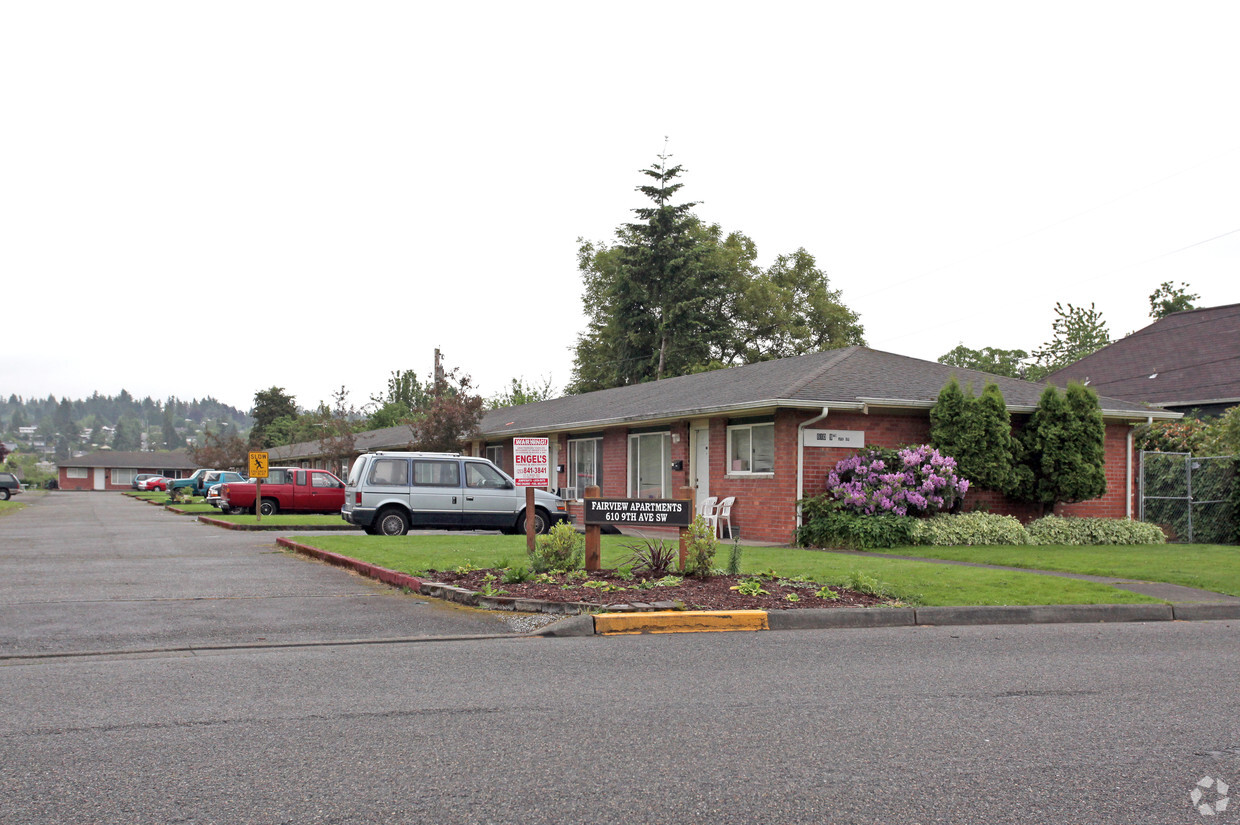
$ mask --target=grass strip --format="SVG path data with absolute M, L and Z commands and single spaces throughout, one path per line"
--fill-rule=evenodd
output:
M 1195 544 L 1165 544 L 1167 545 L 1049 546 L 904 547 L 885 551 L 895 554 L 1121 578 L 1171 583 L 1240 597 L 1240 548 L 1234 546 Z
M 877 580 L 889 594 L 907 603 L 930 606 L 1156 603 L 1160 600 L 1098 584 L 1035 574 L 856 556 L 792 548 L 751 547 L 743 545 L 742 573 L 757 574 L 772 570 L 784 577 L 804 576 L 823 584 L 844 584 L 857 573 Z M 450 570 L 467 563 L 480 569 L 527 565 L 524 536 L 487 536 L 467 534 L 444 536 L 409 535 L 398 537 L 314 534 L 295 536 L 298 542 L 412 575 L 422 575 L 431 571 Z M 602 565 L 607 568 L 619 567 L 632 552 L 623 545 L 634 543 L 633 537 L 603 536 Z M 728 547 L 721 544 L 715 562 L 721 566 L 726 562 Z

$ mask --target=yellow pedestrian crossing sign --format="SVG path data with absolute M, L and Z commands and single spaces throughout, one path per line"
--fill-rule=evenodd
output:
M 251 452 L 248 454 L 249 458 L 249 475 L 251 478 L 264 479 L 268 477 L 268 452 Z

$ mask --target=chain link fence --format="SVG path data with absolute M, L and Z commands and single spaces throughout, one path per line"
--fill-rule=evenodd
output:
M 1170 541 L 1192 543 L 1234 543 L 1236 539 L 1233 505 L 1235 494 L 1237 458 L 1229 456 L 1200 457 L 1187 453 L 1144 452 L 1140 454 L 1139 520 L 1161 525 L 1167 533 Z

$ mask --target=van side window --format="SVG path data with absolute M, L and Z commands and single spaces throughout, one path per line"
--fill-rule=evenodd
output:
M 377 459 L 372 464 L 368 484 L 383 486 L 408 486 L 409 482 L 408 475 L 408 462 L 404 459 Z
M 414 468 L 414 484 L 418 485 L 450 487 L 460 487 L 460 475 L 458 462 L 452 461 L 422 461 L 416 460 L 413 462 Z

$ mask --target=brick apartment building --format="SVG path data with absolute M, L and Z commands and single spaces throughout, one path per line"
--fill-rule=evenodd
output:
M 551 442 L 551 463 L 557 470 L 551 487 L 576 500 L 588 485 L 599 484 L 605 497 L 672 497 L 681 486 L 693 486 L 698 497 L 736 497 L 731 519 L 744 539 L 789 542 L 797 526 L 797 500 L 824 492 L 826 476 L 835 463 L 863 446 L 896 447 L 927 442 L 930 410 L 951 375 L 978 393 L 988 380 L 998 384 L 1018 428 L 1034 409 L 1045 386 L 856 346 L 490 411 L 482 420 L 472 452 L 488 457 L 511 474 L 513 436 L 546 436 Z M 1132 426 L 1154 419 L 1179 418 L 1180 414 L 1103 396 L 1101 403 L 1106 429 L 1107 493 L 1099 499 L 1060 507 L 1060 514 L 1118 517 L 1133 515 L 1137 473 L 1132 438 Z M 1032 518 L 1035 508 L 976 488 L 966 496 L 965 509 L 983 502 L 990 511 Z

